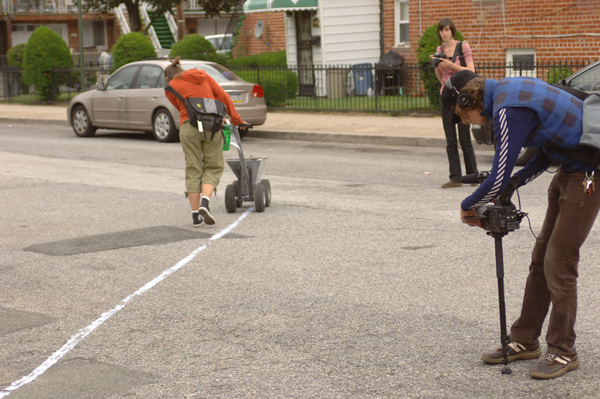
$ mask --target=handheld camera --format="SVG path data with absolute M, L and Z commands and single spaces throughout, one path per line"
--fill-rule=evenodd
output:
M 513 176 L 510 180 L 507 188 L 496 200 L 495 205 L 486 205 L 482 206 L 477 209 L 477 216 L 465 217 L 466 220 L 477 220 L 481 221 L 481 227 L 490 233 L 502 236 L 506 235 L 510 232 L 520 228 L 520 222 L 527 214 L 516 209 L 515 205 L 512 203 L 511 198 L 519 183 L 519 176 Z M 482 182 L 489 174 L 489 172 L 481 172 L 475 176 L 468 175 L 463 177 L 462 182 Z
M 433 54 L 433 58 L 430 59 L 430 63 L 433 68 L 437 68 L 441 61 L 441 59 L 449 59 L 443 51 L 439 51 L 441 52 L 435 53 Z

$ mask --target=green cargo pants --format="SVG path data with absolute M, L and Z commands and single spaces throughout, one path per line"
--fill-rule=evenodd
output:
M 197 128 L 190 125 L 189 121 L 185 121 L 180 127 L 180 140 L 185 157 L 186 165 L 185 177 L 186 181 L 186 193 L 200 193 L 202 184 L 210 184 L 217 188 L 224 170 L 224 160 L 222 146 L 222 135 L 218 132 L 214 134 L 213 140 L 211 140 L 212 132 L 206 132 L 207 139 Z

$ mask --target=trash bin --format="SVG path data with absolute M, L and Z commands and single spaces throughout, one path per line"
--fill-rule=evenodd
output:
M 360 64 L 356 64 L 352 66 L 354 78 L 355 90 L 357 96 L 365 96 L 368 94 L 368 90 L 372 88 L 372 83 L 373 79 L 372 72 L 372 63 L 364 63 Z
M 401 95 L 402 91 L 402 73 L 401 69 L 403 65 L 404 58 L 399 54 L 391 50 L 384 55 L 376 66 L 377 84 L 377 89 L 379 90 L 379 94 L 384 95 Z
M 331 99 L 335 99 L 345 97 L 347 92 L 347 84 L 348 68 L 331 68 L 327 70 L 327 97 Z

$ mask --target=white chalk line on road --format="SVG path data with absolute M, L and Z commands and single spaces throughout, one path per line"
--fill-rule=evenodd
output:
M 132 294 L 123 299 L 119 304 L 109 311 L 105 312 L 95 321 L 70 338 L 65 345 L 55 352 L 45 361 L 30 374 L 13 383 L 7 387 L 0 390 L 0 399 L 9 395 L 10 393 L 31 382 L 41 375 L 56 363 L 76 346 L 80 342 L 98 327 L 123 308 L 135 297 L 140 295 L 149 290 L 188 263 L 207 247 L 207 243 L 195 250 L 186 257 L 170 268 L 166 270 L 157 277 L 149 282 Z M 233 223 L 209 239 L 213 241 L 223 237 L 233 229 L 256 208 L 250 207 Z

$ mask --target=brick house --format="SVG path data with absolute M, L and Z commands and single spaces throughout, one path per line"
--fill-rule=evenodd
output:
M 22 43 L 26 43 L 32 32 L 40 25 L 45 25 L 51 28 L 66 42 L 68 46 L 78 52 L 79 46 L 79 36 L 77 5 L 76 0 L 5 0 L 0 3 L 0 55 L 5 55 L 9 48 Z M 114 15 L 90 12 L 83 14 L 84 48 L 100 51 L 108 51 L 116 41 L 118 33 Z
M 340 62 L 376 62 L 382 54 L 391 50 L 400 53 L 408 63 L 416 61 L 415 50 L 420 37 L 427 27 L 438 22 L 443 17 L 450 17 L 472 47 L 475 62 L 550 61 L 557 60 L 600 60 L 600 0 L 455 0 L 451 2 L 436 0 L 269 0 L 246 0 L 244 7 L 246 15 L 236 50 L 240 54 L 250 55 L 269 51 L 288 50 L 288 63 L 298 63 L 296 48 L 299 41 L 295 31 L 300 13 L 310 14 L 311 36 L 320 36 L 320 43 L 311 45 L 314 63 L 334 64 Z M 259 19 L 264 25 L 262 37 L 257 39 L 254 32 Z M 371 44 L 371 52 L 367 51 L 359 46 L 366 43 Z M 344 40 L 348 46 L 344 50 L 341 45 Z

